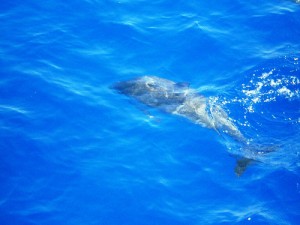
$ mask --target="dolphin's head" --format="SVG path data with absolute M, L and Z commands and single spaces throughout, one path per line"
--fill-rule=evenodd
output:
M 119 93 L 130 96 L 139 96 L 155 92 L 162 92 L 167 87 L 163 87 L 166 85 L 165 82 L 162 82 L 162 79 L 157 77 L 151 76 L 145 76 L 141 77 L 130 80 L 118 82 L 113 85 L 112 88 L 118 91 Z
M 144 76 L 129 80 L 115 83 L 112 88 L 116 90 L 120 93 L 130 97 L 132 97 L 145 104 L 149 106 L 155 107 L 159 107 L 166 111 L 169 106 L 171 105 L 175 107 L 183 103 L 187 94 L 186 90 L 188 89 L 186 87 L 169 80 L 168 80 L 154 76 Z

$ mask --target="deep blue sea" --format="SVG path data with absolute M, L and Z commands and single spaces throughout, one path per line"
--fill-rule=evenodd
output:
M 296 0 L 216 1 L 176 0 L 67 0 L 63 1 L 1 0 L 0 8 L 0 225 L 248 225 L 300 225 L 300 5 Z M 204 128 L 181 117 L 142 105 L 110 88 L 114 83 L 145 75 L 152 75 L 178 82 L 188 82 L 190 86 L 210 101 L 220 105 L 254 148 L 246 150 L 230 137 L 225 138 L 212 129 Z M 239 178 L 234 171 L 238 157 L 245 157 L 254 160 Z M 272 149 L 264 155 L 258 153 L 267 149 Z

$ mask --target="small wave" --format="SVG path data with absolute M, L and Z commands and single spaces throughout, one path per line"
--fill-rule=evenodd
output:
M 26 115 L 30 114 L 30 111 L 25 109 L 21 107 L 19 107 L 8 105 L 0 105 L 0 113 L 1 111 L 3 112 L 7 111 L 8 112 L 13 112 L 21 114 Z
M 276 61 L 277 65 L 267 66 L 262 69 L 258 69 L 251 73 L 246 80 L 242 82 L 236 94 L 232 99 L 227 97 L 216 97 L 215 101 L 224 106 L 235 123 L 239 125 L 241 132 L 247 137 L 249 144 L 249 151 L 245 151 L 241 146 L 226 140 L 224 141 L 225 145 L 235 153 L 249 157 L 268 164 L 275 169 L 284 168 L 292 171 L 299 167 L 300 160 L 299 155 L 300 147 L 297 140 L 300 138 L 300 112 L 299 108 L 300 94 L 299 61 L 298 57 L 287 57 Z M 274 149 L 271 154 L 256 154 L 265 149 Z

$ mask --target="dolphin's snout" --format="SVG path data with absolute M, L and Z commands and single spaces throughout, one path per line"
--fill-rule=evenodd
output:
M 110 88 L 120 92 L 124 91 L 128 86 L 126 83 L 128 82 L 117 82 L 113 84 L 110 86 Z
M 129 81 L 121 81 L 123 82 L 118 82 L 114 83 L 111 87 L 110 85 L 110 88 L 115 90 L 119 92 L 120 93 L 124 94 L 128 94 L 132 88 L 133 87 L 133 83 Z
M 118 82 L 116 83 L 115 83 L 109 86 L 109 88 L 115 90 L 119 90 L 120 88 L 120 83 L 122 82 Z

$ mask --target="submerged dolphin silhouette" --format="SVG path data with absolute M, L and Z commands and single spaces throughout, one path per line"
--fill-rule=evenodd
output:
M 246 142 L 246 138 L 242 134 L 237 127 L 229 118 L 226 112 L 222 109 L 220 105 L 209 103 L 207 98 L 197 93 L 196 90 L 189 88 L 188 83 L 177 83 L 169 80 L 154 76 L 144 76 L 129 80 L 116 83 L 111 87 L 120 93 L 131 97 L 148 106 L 160 109 L 165 112 L 181 116 L 186 118 L 195 123 L 208 128 L 213 129 L 220 134 L 221 132 L 227 134 L 239 142 L 244 143 Z M 234 172 L 239 176 L 244 172 L 246 168 L 253 160 L 244 158 L 237 160 L 237 165 Z

